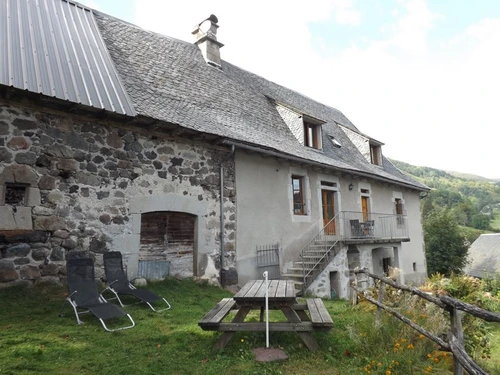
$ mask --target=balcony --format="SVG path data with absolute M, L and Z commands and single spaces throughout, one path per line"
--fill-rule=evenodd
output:
M 406 215 L 386 214 L 372 212 L 368 213 L 349 211 L 341 211 L 325 228 L 325 232 L 336 237 L 346 243 L 374 243 L 392 242 L 396 241 L 401 242 L 409 242 L 409 237 L 408 224 Z

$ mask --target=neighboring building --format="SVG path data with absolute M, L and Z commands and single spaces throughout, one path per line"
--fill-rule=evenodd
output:
M 471 245 L 468 250 L 468 263 L 464 269 L 465 274 L 479 278 L 491 277 L 495 274 L 500 274 L 500 234 L 481 234 Z
M 282 276 L 304 281 L 311 292 L 321 296 L 348 296 L 351 271 L 358 265 L 380 274 L 395 266 L 401 270 L 400 281 L 418 283 L 426 279 L 426 270 L 420 210 L 420 193 L 429 189 L 399 171 L 383 155 L 381 142 L 360 132 L 341 112 L 221 60 L 220 43 L 216 38 L 217 20 L 213 15 L 193 30 L 196 42 L 191 44 L 151 32 L 66 0 L 41 0 L 37 2 L 3 1 L 0 6 L 0 45 L 9 49 L 0 52 L 0 284 L 11 285 L 25 281 L 54 282 L 61 277 L 66 258 L 73 252 L 86 252 L 102 265 L 102 253 L 115 249 L 123 252 L 130 277 L 150 276 L 169 261 L 171 274 L 221 279 L 223 284 L 235 284 L 262 277 L 262 270 L 274 266 Z

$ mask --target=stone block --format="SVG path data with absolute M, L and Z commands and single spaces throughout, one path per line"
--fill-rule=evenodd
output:
M 53 248 L 50 256 L 50 260 L 53 261 L 64 261 L 65 259 L 65 252 L 64 248 L 60 247 L 57 247 Z
M 72 151 L 65 146 L 59 144 L 48 147 L 45 152 L 50 156 L 54 156 L 60 158 L 69 158 L 73 157 L 73 151 Z
M 70 233 L 66 230 L 58 230 L 54 232 L 53 237 L 64 239 L 68 238 L 70 235 Z
M 30 259 L 26 257 L 22 257 L 24 258 L 18 258 L 14 260 L 14 263 L 17 265 L 23 265 L 28 264 L 30 263 Z
M 50 231 L 54 231 L 64 229 L 66 229 L 66 224 L 63 219 L 56 216 L 38 216 L 34 218 L 34 229 L 37 230 Z
M 96 253 L 104 253 L 108 251 L 106 239 L 104 237 L 98 238 L 93 238 L 91 239 L 90 244 L 90 251 Z
M 52 208 L 45 207 L 41 206 L 36 206 L 38 207 L 34 207 L 32 212 L 34 216 L 50 216 L 54 215 L 55 210 Z
M 33 229 L 33 225 L 31 215 L 31 207 L 16 207 L 14 212 L 13 207 L 9 206 L 0 206 L 0 218 L 2 218 L 0 222 L 0 230 L 29 230 Z
M 18 128 L 20 130 L 32 130 L 37 129 L 37 123 L 34 121 L 29 120 L 25 119 L 16 118 L 13 122 L 14 127 Z
M 16 280 L 20 278 L 19 273 L 15 270 L 15 266 L 13 261 L 12 260 L 0 259 L 0 283 L 8 282 Z
M 48 232 L 28 230 L 10 230 L 6 231 L 0 231 L 0 243 L 11 243 L 9 244 L 18 243 L 24 243 L 37 244 L 35 243 L 43 244 L 48 240 L 49 236 Z M 42 248 L 43 246 L 37 246 Z
M 28 255 L 31 249 L 30 245 L 28 244 L 22 243 L 20 244 L 12 245 L 5 248 L 2 252 L 4 258 L 19 257 L 24 257 Z
M 41 203 L 40 189 L 33 187 L 29 187 L 28 190 L 27 198 L 27 202 L 26 206 L 31 207 L 39 206 Z
M 48 263 L 50 264 L 42 265 L 41 270 L 41 275 L 44 276 L 53 276 L 58 274 L 59 272 L 59 268 L 61 267 L 55 263 Z
M 39 167 L 48 168 L 51 166 L 51 158 L 46 155 L 40 155 L 37 159 L 35 165 Z
M 80 171 L 76 173 L 75 178 L 76 182 L 83 185 L 98 186 L 100 186 L 100 181 L 102 180 L 98 177 L 90 173 L 82 172 L 84 171 Z
M 32 250 L 32 255 L 33 260 L 38 261 L 43 261 L 47 259 L 50 253 L 50 250 L 47 248 L 38 248 Z
M 55 189 L 56 185 L 56 180 L 54 177 L 47 175 L 45 175 L 41 177 L 38 185 L 39 189 L 44 190 L 51 190 Z
M 4 121 L 0 121 L 0 135 L 9 135 L 10 131 L 9 129 L 9 125 L 5 122 Z
M 58 190 L 54 191 L 51 191 L 47 196 L 47 200 L 49 203 L 58 204 L 62 202 L 64 198 L 64 194 L 60 191 L 56 191 Z
M 76 171 L 78 168 L 79 163 L 76 160 L 72 159 L 61 159 L 57 164 L 57 169 L 67 171 Z
M 33 165 L 35 164 L 37 159 L 37 155 L 33 152 L 23 152 L 21 153 L 17 153 L 15 156 L 15 161 L 19 164 L 29 165 Z
M 11 165 L 14 181 L 4 181 L 7 182 L 13 182 L 17 183 L 28 184 L 33 187 L 37 187 L 38 179 L 36 172 L 30 167 L 25 165 Z
M 37 279 L 41 277 L 41 274 L 39 269 L 38 266 L 34 265 L 26 265 L 21 267 L 20 271 L 20 275 L 22 279 L 27 280 L 33 280 Z
M 0 162 L 5 163 L 10 163 L 12 160 L 12 154 L 8 149 L 4 147 L 0 147 Z

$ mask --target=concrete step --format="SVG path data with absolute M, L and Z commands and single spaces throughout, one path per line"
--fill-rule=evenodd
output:
M 297 282 L 297 278 L 299 279 L 303 279 L 303 277 L 302 273 L 298 274 L 290 273 L 286 273 L 281 275 L 282 277 L 288 279 L 293 280 Z

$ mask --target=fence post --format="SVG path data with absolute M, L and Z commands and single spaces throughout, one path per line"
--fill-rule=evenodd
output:
M 463 334 L 461 317 L 461 313 L 454 305 L 450 310 L 450 314 L 451 330 L 452 334 L 456 337 L 461 347 L 465 346 L 464 345 L 464 338 Z M 454 370 L 453 375 L 464 375 L 464 370 L 455 354 L 454 356 L 454 361 L 453 365 Z
M 384 298 L 385 288 L 385 283 L 382 281 L 380 281 L 380 285 L 378 295 L 378 301 L 381 305 L 382 303 Z M 382 310 L 379 306 L 377 309 L 376 316 L 375 325 L 376 327 L 380 326 L 381 320 L 381 314 Z
M 356 291 L 358 288 L 358 276 L 356 270 L 354 272 L 354 280 L 352 284 L 354 284 L 355 289 L 351 289 L 353 290 L 352 299 L 352 304 L 353 306 L 357 305 L 357 291 Z

